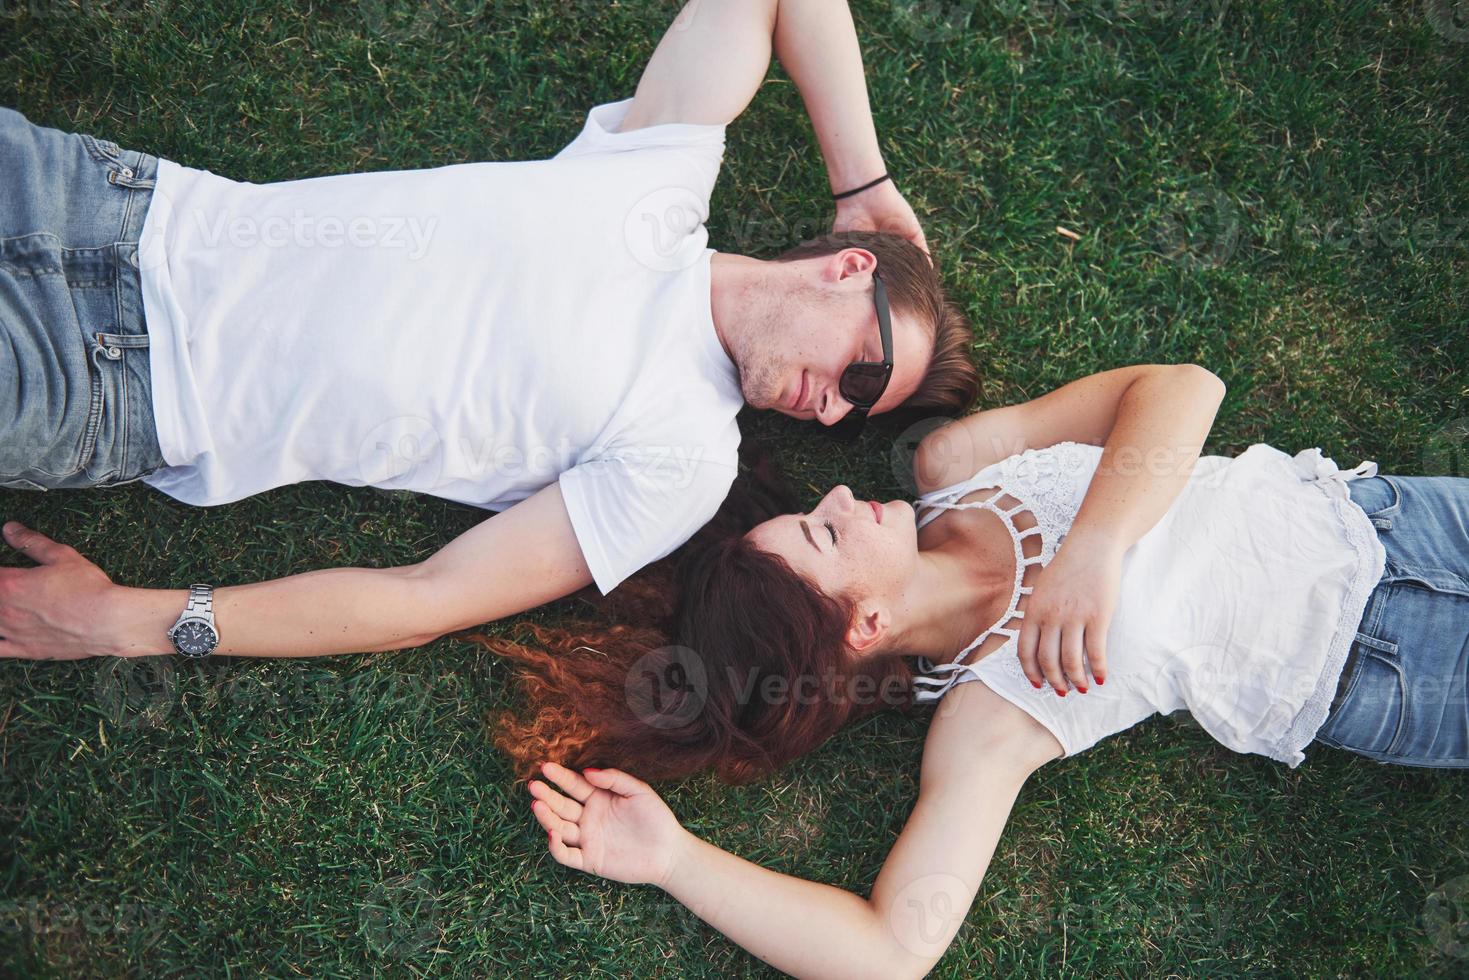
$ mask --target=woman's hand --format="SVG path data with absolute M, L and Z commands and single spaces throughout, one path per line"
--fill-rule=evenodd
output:
M 116 589 L 108 575 L 74 549 L 11 520 L 3 528 L 5 542 L 39 564 L 33 568 L 0 567 L 0 657 L 45 660 L 76 660 L 107 653 L 99 639 L 100 625 L 106 618 L 106 611 Z
M 1107 674 L 1105 639 L 1118 598 L 1123 550 L 1111 540 L 1074 534 L 1066 537 L 1050 562 L 1040 572 L 1027 602 L 1018 641 L 1018 656 L 1023 671 L 1034 687 L 1041 688 L 1043 678 L 1063 697 L 1071 684 L 1084 694 L 1091 685 L 1085 670 L 1088 664 L 1098 686 L 1104 683 Z
M 558 863 L 629 884 L 654 884 L 663 887 L 669 881 L 678 856 L 689 836 L 667 805 L 647 784 L 618 769 L 585 769 L 582 774 L 548 761 L 541 766 L 541 772 L 561 789 L 561 793 L 543 781 L 531 780 L 526 787 L 536 799 L 531 805 L 538 821 L 548 832 L 548 846 Z
M 878 185 L 852 197 L 836 202 L 836 217 L 833 228 L 834 232 L 855 231 L 872 231 L 896 234 L 911 241 L 928 255 L 929 251 L 923 231 L 910 205 L 889 179 Z

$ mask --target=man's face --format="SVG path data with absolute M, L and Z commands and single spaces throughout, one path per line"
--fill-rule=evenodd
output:
M 883 352 L 873 293 L 871 270 L 877 265 L 870 252 L 853 248 L 811 261 L 812 287 L 788 299 L 752 339 L 738 364 L 745 401 L 754 408 L 771 409 L 799 419 L 815 419 L 828 426 L 837 423 L 853 408 L 840 392 L 840 377 L 847 366 L 856 361 L 881 362 Z M 893 410 L 918 389 L 932 354 L 932 344 L 922 326 L 896 309 L 891 311 L 893 373 L 887 388 L 870 414 Z

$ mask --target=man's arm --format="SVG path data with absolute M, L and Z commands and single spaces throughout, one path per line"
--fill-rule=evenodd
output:
M 773 51 L 801 93 L 825 159 L 834 194 L 867 184 L 886 172 L 872 117 L 857 33 L 846 0 L 689 0 L 663 37 L 648 64 L 621 127 L 623 132 L 664 123 L 727 125 L 744 111 L 763 82 Z M 922 231 L 893 182 L 886 182 L 838 204 L 838 228 L 846 216 L 851 227 L 900 233 L 924 247 Z
M 592 582 L 562 499 L 559 484 L 553 484 L 465 532 L 420 564 L 385 569 L 339 568 L 317 570 L 270 581 L 215 588 L 213 607 L 221 640 L 215 655 L 288 658 L 385 651 L 422 645 L 442 635 L 517 613 L 579 590 Z M 188 589 L 115 588 L 104 607 L 100 652 L 132 657 L 174 653 L 166 634 L 188 602 Z

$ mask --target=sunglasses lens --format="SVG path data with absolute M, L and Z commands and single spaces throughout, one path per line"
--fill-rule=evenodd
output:
M 880 365 L 854 364 L 848 366 L 842 374 L 839 387 L 843 398 L 855 405 L 870 406 L 875 403 L 885 389 L 889 372 Z

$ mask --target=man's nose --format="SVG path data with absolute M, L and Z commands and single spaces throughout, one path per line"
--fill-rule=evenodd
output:
M 851 404 L 838 394 L 834 394 L 830 388 L 825 388 L 818 402 L 816 409 L 817 418 L 823 425 L 831 426 L 842 420 L 852 408 Z

